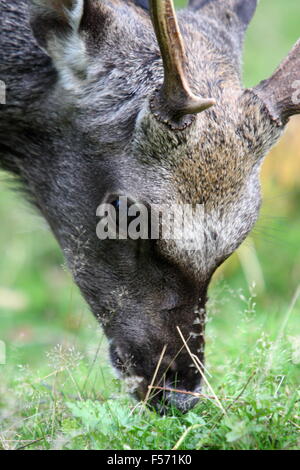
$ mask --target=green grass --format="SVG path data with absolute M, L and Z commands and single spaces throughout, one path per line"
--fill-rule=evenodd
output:
M 209 383 L 218 401 L 206 386 L 202 393 L 211 397 L 202 397 L 198 406 L 186 415 L 180 415 L 175 409 L 166 417 L 161 417 L 131 400 L 125 389 L 125 385 L 114 377 L 107 358 L 106 341 L 99 327 L 85 305 L 64 266 L 64 260 L 46 225 L 20 197 L 9 190 L 6 184 L 0 182 L 0 338 L 7 346 L 7 362 L 0 366 L 0 449 L 103 449 L 192 449 L 298 449 L 300 444 L 300 302 L 298 297 L 300 281 L 300 222 L 299 218 L 300 184 L 288 193 L 274 184 L 269 184 L 260 221 L 252 236 L 252 243 L 247 242 L 238 255 L 229 260 L 211 287 L 208 312 L 206 357 Z M 245 67 L 246 82 L 250 85 L 267 76 L 297 39 L 300 8 L 298 1 L 262 0 L 247 39 Z M 244 256 L 251 268 L 248 273 L 241 262 Z M 257 287 L 251 286 L 255 279 Z
M 29 366 L 24 359 L 26 352 L 20 344 L 17 350 L 10 350 L 8 364 L 2 367 L 3 376 L 1 381 L 0 436 L 2 447 L 13 449 L 25 446 L 41 449 L 171 449 L 175 446 L 180 449 L 295 449 L 299 447 L 300 406 L 299 307 L 292 306 L 284 310 L 256 311 L 254 297 L 245 297 L 241 291 L 233 291 L 223 282 L 216 284 L 211 295 L 207 328 L 207 369 L 211 375 L 207 377 L 214 393 L 206 387 L 203 392 L 213 398 L 202 398 L 198 406 L 186 415 L 181 415 L 174 410 L 166 417 L 162 417 L 129 400 L 122 382 L 114 378 L 104 355 L 105 341 L 99 329 L 96 333 L 88 316 L 75 338 L 68 334 L 60 345 L 35 346 L 39 354 L 39 363 L 29 361 Z

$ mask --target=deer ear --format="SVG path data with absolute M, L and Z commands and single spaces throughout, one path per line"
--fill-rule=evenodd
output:
M 146 10 L 149 10 L 149 0 L 133 0 L 133 2 L 135 5 L 140 7 Z
M 258 1 L 256 0 L 234 0 L 233 3 L 233 9 L 236 14 L 245 28 L 248 27 L 248 26 L 252 19 L 256 10 Z
M 38 43 L 53 60 L 54 65 L 67 85 L 73 84 L 75 78 L 84 77 L 87 66 L 85 44 L 79 33 L 79 28 L 84 12 L 84 0 L 30 0 L 30 21 L 32 30 Z
M 63 36 L 67 36 L 73 32 L 75 33 L 78 29 L 83 13 L 84 0 L 30 0 L 31 26 L 36 39 L 40 46 L 46 50 L 48 50 L 48 45 L 54 37 Z
M 197 10 L 202 9 L 208 7 L 216 8 L 216 12 L 221 12 L 225 10 L 234 12 L 244 27 L 245 29 L 250 22 L 255 12 L 257 6 L 258 0 L 190 0 L 189 5 L 192 9 Z
M 262 100 L 273 120 L 282 125 L 285 125 L 290 117 L 296 114 L 300 114 L 300 38 L 287 57 L 269 79 L 263 81 L 251 90 L 251 91 Z
M 30 8 L 30 21 L 32 30 L 38 43 L 52 59 L 55 66 L 64 82 L 67 87 L 72 87 L 74 84 L 74 80 L 80 80 L 86 76 L 88 61 L 85 38 L 85 29 L 90 29 L 96 36 L 103 25 L 103 21 L 105 17 L 104 8 L 100 3 L 89 0 L 29 0 Z

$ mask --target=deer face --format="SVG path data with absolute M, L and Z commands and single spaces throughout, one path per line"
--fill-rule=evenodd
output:
M 179 391 L 199 392 L 203 365 L 205 306 L 208 285 L 214 271 L 243 241 L 256 221 L 260 205 L 259 170 L 264 155 L 277 140 L 288 117 L 295 112 L 285 95 L 279 103 L 275 99 L 266 99 L 266 90 L 273 90 L 273 79 L 252 90 L 245 91 L 241 89 L 238 66 L 242 34 L 255 9 L 256 2 L 232 0 L 227 10 L 220 1 L 192 3 L 193 7 L 202 6 L 203 10 L 182 12 L 179 28 L 171 1 L 152 1 L 152 23 L 146 11 L 120 0 L 107 2 L 63 0 L 34 2 L 32 25 L 35 36 L 51 57 L 59 73 L 56 88 L 49 99 L 52 112 L 53 158 L 44 176 L 45 186 L 38 202 L 63 248 L 76 281 L 109 339 L 112 363 L 124 378 L 134 384 L 134 395 L 144 400 L 151 382 L 170 390 L 150 392 L 151 402 L 160 410 L 170 403 L 186 412 L 198 399 Z M 184 237 L 164 237 L 159 227 L 158 237 L 139 239 L 99 239 L 96 232 L 98 207 L 109 201 L 118 212 L 118 196 L 127 196 L 129 201 L 137 202 L 151 212 L 163 206 L 165 211 L 172 211 L 172 218 L 181 217 L 181 207 L 188 207 Z M 184 48 L 181 31 L 186 39 Z

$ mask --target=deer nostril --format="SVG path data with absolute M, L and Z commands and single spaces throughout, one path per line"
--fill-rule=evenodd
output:
M 124 360 L 118 347 L 117 347 L 112 344 L 110 347 L 110 358 L 113 366 L 117 374 L 121 379 L 122 375 L 126 373 L 127 366 L 125 361 Z

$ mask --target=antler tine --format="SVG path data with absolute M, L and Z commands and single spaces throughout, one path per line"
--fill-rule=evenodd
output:
M 189 86 L 186 76 L 186 69 L 187 59 L 174 7 L 172 0 L 150 0 L 150 8 L 153 24 L 163 61 L 164 69 L 164 81 L 162 87 L 153 98 L 151 102 L 151 110 L 158 119 L 169 124 L 174 128 L 178 128 L 187 127 L 193 120 L 190 118 L 181 119 L 186 116 L 199 113 L 207 109 L 215 104 L 215 100 L 211 99 L 205 99 L 195 96 Z

